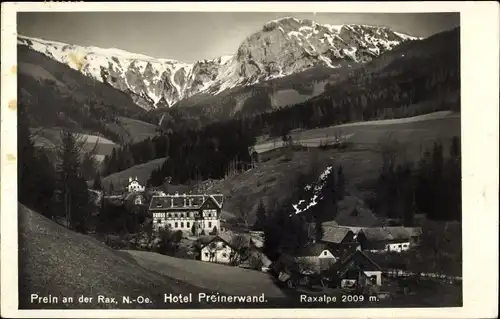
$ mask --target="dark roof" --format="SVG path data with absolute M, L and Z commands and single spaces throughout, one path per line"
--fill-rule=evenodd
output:
M 372 241 L 389 241 L 393 239 L 392 235 L 385 229 L 381 227 L 374 227 L 372 228 L 366 228 L 360 231 L 366 238 L 367 240 Z
M 333 255 L 341 260 L 346 258 L 356 250 L 360 244 L 357 242 L 352 242 L 354 243 L 349 243 L 343 244 L 330 250 L 330 251 Z
M 242 242 L 237 244 L 239 245 L 240 244 L 244 247 L 248 247 L 250 242 L 249 238 L 248 237 L 243 235 L 230 232 L 222 232 L 217 235 L 207 236 L 205 238 L 202 242 L 201 248 L 202 248 L 215 241 L 223 241 L 232 248 L 234 249 L 238 248 L 234 246 L 236 245 L 236 244 L 234 239 L 237 237 L 241 238 Z
M 348 267 L 352 261 L 357 268 L 363 271 L 382 271 L 381 267 L 376 263 L 366 254 L 360 250 L 356 250 L 345 258 L 340 260 L 338 264 L 338 268 L 340 272 L 343 272 L 350 267 Z
M 334 243 L 341 243 L 344 239 L 350 232 L 354 236 L 354 234 L 349 228 L 334 226 L 325 226 L 325 224 L 323 224 L 323 232 L 322 241 Z
M 233 248 L 231 242 L 232 237 L 225 234 L 222 234 L 213 236 L 208 240 L 206 240 L 206 238 L 204 243 L 202 243 L 201 248 L 202 249 L 207 246 L 211 243 L 217 241 L 222 241 L 226 243 L 229 246 Z
M 198 238 L 198 240 L 201 245 L 201 247 L 203 247 L 207 245 L 209 243 L 214 239 L 215 235 L 206 235 Z
M 394 227 L 377 227 L 365 228 L 361 231 L 369 241 L 377 242 L 378 241 L 384 241 L 389 242 L 393 241 L 408 240 L 413 236 L 417 236 L 421 234 L 421 229 L 417 227 L 408 227 L 396 226 Z
M 150 203 L 150 209 L 159 209 L 163 210 L 168 209 L 198 209 L 204 204 L 210 201 L 214 203 L 218 208 L 222 208 L 223 199 L 223 195 L 217 194 L 213 195 L 209 195 L 205 194 L 203 195 L 195 194 L 197 195 L 187 194 L 179 194 L 173 195 L 169 194 L 164 196 L 153 196 Z

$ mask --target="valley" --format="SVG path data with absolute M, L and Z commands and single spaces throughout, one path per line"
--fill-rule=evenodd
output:
M 127 308 L 164 308 L 164 294 L 266 295 L 268 307 L 297 306 L 298 292 L 338 294 L 352 293 L 393 299 L 395 304 L 411 302 L 436 287 L 435 291 L 452 291 L 452 296 L 426 304 L 457 306 L 462 273 L 461 248 L 461 165 L 460 28 L 421 37 L 404 34 L 388 27 L 359 24 L 321 24 L 310 20 L 286 17 L 264 23 L 261 28 L 241 39 L 234 54 L 189 63 L 124 51 L 18 36 L 19 86 L 18 129 L 19 252 L 22 307 L 30 309 L 29 292 L 68 294 L 138 295 L 147 292 L 156 302 Z M 428 279 L 415 275 L 405 278 L 402 272 L 415 274 L 428 273 L 443 275 L 445 279 Z M 196 307 L 217 308 L 221 305 L 196 303 Z M 91 304 L 96 307 L 117 308 L 113 305 Z

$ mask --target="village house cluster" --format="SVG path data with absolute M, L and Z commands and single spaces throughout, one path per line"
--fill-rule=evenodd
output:
M 379 287 L 382 283 L 382 269 L 373 259 L 373 254 L 388 253 L 401 253 L 419 244 L 420 228 L 396 226 L 386 227 L 360 227 L 340 226 L 334 221 L 322 223 L 323 233 L 320 239 L 313 241 L 292 255 L 284 253 L 273 263 L 263 254 L 262 249 L 264 240 L 262 232 L 253 232 L 242 234 L 236 234 L 229 231 L 222 231 L 220 221 L 224 198 L 222 194 L 167 194 L 160 192 L 152 197 L 149 206 L 149 212 L 153 219 L 153 227 L 157 231 L 163 228 L 168 228 L 174 231 L 181 231 L 185 234 L 196 236 L 201 242 L 199 257 L 201 261 L 252 267 L 251 265 L 246 265 L 252 258 L 260 260 L 260 270 L 273 272 L 278 280 L 292 286 L 303 278 L 333 270 L 340 281 L 339 286 L 343 288 L 361 287 L 369 285 Z M 144 187 L 140 185 L 137 179 L 130 178 L 127 188 L 130 194 L 144 191 Z M 247 248 L 246 259 L 241 259 L 241 248 Z M 240 238 L 235 243 L 235 237 Z
M 380 286 L 382 282 L 382 268 L 373 260 L 373 256 L 387 252 L 400 253 L 410 249 L 418 244 L 421 229 L 417 227 L 356 227 L 340 226 L 333 222 L 324 222 L 323 227 L 323 235 L 319 241 L 314 241 L 293 255 L 283 253 L 271 267 L 280 281 L 293 285 L 305 277 L 334 270 L 342 288 L 370 286 Z

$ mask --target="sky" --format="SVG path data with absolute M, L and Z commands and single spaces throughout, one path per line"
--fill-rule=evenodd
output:
M 120 49 L 135 53 L 139 53 L 158 58 L 167 58 L 190 63 L 203 59 L 210 59 L 224 55 L 234 55 L 240 44 L 250 35 L 259 31 L 266 22 L 283 17 L 290 16 L 301 19 L 310 19 L 320 23 L 337 24 L 360 24 L 386 26 L 396 31 L 419 37 L 424 37 L 459 26 L 459 13 L 350 13 L 248 12 L 19 12 L 17 18 L 18 34 L 28 36 L 78 45 Z

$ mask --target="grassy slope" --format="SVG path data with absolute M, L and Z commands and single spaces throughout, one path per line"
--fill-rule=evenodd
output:
M 111 154 L 113 148 L 120 147 L 117 144 L 101 136 L 92 135 L 88 134 L 82 134 L 82 135 L 86 141 L 84 148 L 85 151 L 89 151 L 93 149 L 98 140 L 97 152 L 96 156 L 97 160 L 102 161 L 105 156 Z M 49 150 L 60 144 L 60 130 L 52 128 L 34 128 L 30 130 L 34 135 L 34 141 L 37 146 L 42 146 Z
M 19 204 L 19 274 L 20 308 L 61 308 L 70 307 L 61 304 L 55 305 L 36 306 L 29 303 L 30 293 L 36 293 L 42 296 L 77 296 L 81 295 L 92 296 L 103 294 L 113 297 L 130 296 L 135 298 L 140 295 L 162 300 L 163 293 L 182 293 L 195 292 L 204 290 L 147 270 L 138 265 L 130 256 L 122 252 L 113 250 L 92 238 L 68 230 L 37 213 Z M 81 304 L 75 303 L 71 308 L 91 308 L 128 307 L 123 305 L 87 304 Z M 157 308 L 163 306 L 157 302 L 150 305 L 130 305 L 129 308 Z
M 157 126 L 138 120 L 130 118 L 124 117 L 119 117 L 118 120 L 121 127 L 125 129 L 129 133 L 130 141 L 137 142 L 143 140 L 147 138 L 151 138 L 157 135 Z
M 423 148 L 431 146 L 433 142 L 439 140 L 443 143 L 445 152 L 448 151 L 450 138 L 454 136 L 460 136 L 460 116 L 454 115 L 443 118 L 426 120 L 402 123 L 387 122 L 365 123 L 361 125 L 347 125 L 341 128 L 344 134 L 352 134 L 349 140 L 354 143 L 352 149 L 341 151 L 332 149 L 323 151 L 318 149 L 302 152 L 295 152 L 291 161 L 285 161 L 280 149 L 269 153 L 270 160 L 259 163 L 257 167 L 251 170 L 215 183 L 211 189 L 222 193 L 226 196 L 225 209 L 238 216 L 239 206 L 244 205 L 249 212 L 249 222 L 253 222 L 256 206 L 261 198 L 269 205 L 278 198 L 282 198 L 288 195 L 290 191 L 290 183 L 299 171 L 303 171 L 309 164 L 315 161 L 324 168 L 328 163 L 341 164 L 344 170 L 349 189 L 355 196 L 363 197 L 360 191 L 363 182 L 377 177 L 381 162 L 380 156 L 377 152 L 377 144 L 386 137 L 391 134 L 403 144 L 406 158 L 410 160 L 417 160 Z M 324 136 L 331 128 L 300 132 L 301 136 L 306 138 Z
M 109 175 L 102 179 L 102 183 L 104 187 L 108 187 L 112 182 L 116 190 L 118 185 L 127 185 L 129 177 L 137 177 L 139 181 L 142 185 L 145 185 L 150 176 L 151 172 L 155 169 L 162 165 L 166 158 L 160 158 L 148 162 L 143 164 L 133 166 L 125 170 Z
M 270 275 L 257 271 L 195 260 L 183 259 L 167 256 L 155 253 L 139 251 L 126 251 L 131 254 L 140 265 L 148 269 L 197 286 L 230 295 L 258 295 L 265 293 L 266 297 L 273 298 L 279 298 L 284 297 L 283 292 L 273 283 Z
M 294 141 L 310 147 L 319 146 L 321 142 L 333 142 L 336 133 L 340 133 L 346 140 L 356 144 L 373 145 L 377 144 L 384 135 L 392 131 L 402 140 L 406 143 L 412 143 L 432 139 L 435 137 L 442 138 L 460 134 L 460 114 L 449 111 L 443 111 L 407 118 L 359 122 L 302 131 L 298 130 L 290 134 Z M 283 143 L 279 137 L 275 140 L 263 140 L 254 146 L 258 153 L 266 152 L 273 149 L 282 147 Z

